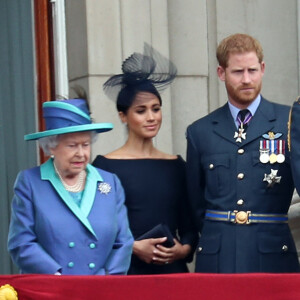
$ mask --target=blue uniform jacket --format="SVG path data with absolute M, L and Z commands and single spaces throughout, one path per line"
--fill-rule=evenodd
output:
M 249 211 L 253 213 L 280 214 L 287 214 L 294 189 L 287 143 L 285 143 L 285 161 L 281 163 L 261 163 L 260 158 L 260 140 L 264 140 L 263 135 L 270 132 L 283 134 L 280 139 L 287 140 L 287 126 L 289 111 L 289 107 L 283 105 L 272 103 L 262 98 L 259 106 L 247 129 L 246 139 L 239 143 L 235 141 L 234 134 L 237 130 L 231 114 L 227 104 L 189 126 L 187 130 L 188 147 L 187 152 L 187 176 L 189 196 L 195 215 L 195 220 L 201 234 L 196 257 L 196 272 L 230 273 L 251 272 L 295 272 L 300 270 L 295 246 L 288 224 L 278 223 L 267 224 L 263 223 L 241 224 L 209 220 L 205 219 L 205 213 L 206 209 L 225 211 Z M 272 187 L 268 187 L 268 182 L 264 181 L 265 175 L 271 174 L 271 169 L 277 171 L 277 176 L 281 176 L 281 183 L 275 183 Z
M 36 273 L 53 274 L 58 271 L 64 274 L 93 275 L 116 274 L 125 274 L 129 268 L 133 242 L 133 238 L 129 228 L 126 209 L 124 205 L 124 191 L 117 177 L 112 174 L 89 165 L 87 167 L 87 179 L 80 209 L 75 203 L 58 178 L 54 170 L 51 158 L 44 165 L 20 172 L 16 180 L 14 190 L 15 194 L 12 203 L 12 212 L 8 240 L 8 249 L 14 262 L 20 269 L 21 273 Z M 112 189 L 106 194 L 98 188 L 100 183 L 107 183 Z
M 290 135 L 291 156 L 292 166 L 293 176 L 297 192 L 300 196 L 300 98 L 295 102 L 294 102 L 291 113 Z

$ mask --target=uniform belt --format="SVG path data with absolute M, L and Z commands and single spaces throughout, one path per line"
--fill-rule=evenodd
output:
M 205 217 L 205 219 L 209 220 L 218 221 L 222 221 L 240 224 L 261 223 L 288 223 L 288 218 L 287 214 L 271 214 L 253 213 L 250 211 L 240 211 L 236 210 L 232 211 L 207 210 L 206 210 Z

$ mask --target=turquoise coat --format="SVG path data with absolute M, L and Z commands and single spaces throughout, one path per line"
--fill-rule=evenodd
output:
M 124 192 L 119 179 L 114 175 L 87 164 L 87 179 L 80 209 L 75 203 L 69 193 L 65 189 L 56 174 L 53 165 L 51 158 L 44 165 L 20 172 L 15 182 L 8 242 L 8 249 L 14 262 L 20 269 L 21 273 L 30 273 L 53 274 L 58 271 L 64 274 L 93 275 L 116 274 L 126 274 L 129 266 L 133 243 L 133 238 L 128 225 L 127 212 L 124 202 Z M 106 187 L 111 187 L 110 192 L 100 191 L 99 183 L 107 183 Z

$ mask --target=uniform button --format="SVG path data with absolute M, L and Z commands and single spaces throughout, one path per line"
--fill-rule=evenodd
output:
M 200 247 L 198 248 L 198 252 L 200 252 L 204 249 L 201 247 Z
M 91 248 L 89 249 L 94 249 L 96 247 L 95 243 L 90 243 L 89 247 Z
M 242 179 L 244 178 L 244 174 L 243 173 L 239 173 L 237 176 L 237 178 L 241 180 Z
M 244 200 L 243 199 L 239 199 L 237 202 L 238 205 L 243 205 L 244 204 Z
M 209 166 L 209 169 L 213 169 L 214 167 L 213 163 L 212 165 L 211 163 Z
M 283 245 L 282 248 L 282 249 L 284 252 L 288 251 L 288 246 L 287 245 Z
M 245 150 L 244 152 L 244 149 L 240 148 L 239 150 L 238 148 L 238 154 L 244 154 Z
M 75 243 L 74 242 L 70 242 L 69 245 L 70 249 L 71 248 L 75 247 Z
M 90 263 L 89 266 L 90 270 L 91 269 L 95 268 L 95 264 L 94 263 Z
M 69 262 L 68 265 L 69 268 L 73 268 L 74 266 L 74 262 Z

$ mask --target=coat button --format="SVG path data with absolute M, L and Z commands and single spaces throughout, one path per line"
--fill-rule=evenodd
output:
M 69 245 L 70 249 L 71 248 L 75 247 L 75 243 L 74 242 L 70 242 Z
M 200 247 L 198 248 L 198 252 L 200 252 L 204 249 L 201 247 Z
M 214 168 L 214 164 L 210 164 L 209 167 L 209 169 L 213 169 Z
M 243 173 L 239 173 L 237 176 L 238 179 L 241 180 L 244 178 L 244 174 Z
M 95 268 L 95 264 L 94 263 L 90 263 L 89 266 L 90 270 L 91 269 Z
M 283 245 L 282 248 L 282 249 L 284 252 L 288 251 L 288 246 L 287 245 Z
M 90 243 L 89 248 L 90 246 L 90 250 L 91 249 L 97 248 L 96 247 L 95 243 Z
M 238 148 L 238 154 L 244 154 L 245 150 L 244 152 L 244 149 L 240 148 L 239 150 Z
M 237 202 L 238 205 L 243 205 L 244 204 L 244 200 L 243 199 L 239 199 Z
M 69 268 L 73 268 L 74 266 L 74 262 L 69 262 L 68 265 Z

